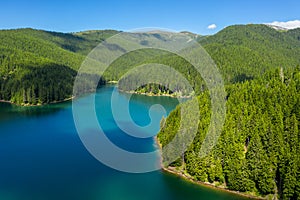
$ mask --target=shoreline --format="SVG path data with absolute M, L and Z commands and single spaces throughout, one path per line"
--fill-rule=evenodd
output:
M 160 161 L 161 169 L 161 171 L 164 173 L 168 173 L 179 177 L 194 184 L 201 186 L 209 187 L 210 188 L 216 190 L 233 194 L 248 198 L 254 200 L 264 200 L 267 198 L 252 195 L 237 191 L 227 189 L 227 188 L 222 187 L 214 185 L 210 183 L 203 182 L 194 180 L 193 177 L 189 176 L 188 176 L 180 171 L 176 170 L 176 168 L 174 167 L 164 167 L 163 164 L 163 159 L 161 155 Z M 160 153 L 162 155 L 162 146 L 157 136 L 155 136 L 154 139 L 158 147 L 159 147 Z
M 201 186 L 208 187 L 212 189 L 216 190 L 233 194 L 244 197 L 254 200 L 266 200 L 266 198 L 261 197 L 248 194 L 237 191 L 231 190 L 208 183 L 194 180 L 192 177 L 188 177 L 188 176 L 179 171 L 174 168 L 170 167 L 163 167 L 162 165 L 162 169 L 161 167 L 163 173 L 168 173 L 179 177 L 194 184 Z
M 13 102 L 5 100 L 0 100 L 0 103 L 6 103 L 17 106 L 24 107 L 36 107 L 49 105 L 53 104 L 57 104 L 70 101 L 74 99 L 75 97 L 73 96 L 59 101 L 54 101 L 49 103 L 41 104 L 35 104 L 37 105 L 29 104 L 17 104 Z
M 163 164 L 162 150 L 162 146 L 157 136 L 155 136 L 154 139 L 159 149 L 160 153 L 160 161 L 161 170 L 163 173 L 167 173 L 172 174 L 192 183 L 201 186 L 209 187 L 210 188 L 221 191 L 237 195 L 251 199 L 256 200 L 263 200 L 267 198 L 244 193 L 238 191 L 230 190 L 226 188 L 214 185 L 213 184 L 199 181 L 193 179 L 193 177 L 178 170 L 177 171 L 175 167 L 164 167 Z M 17 104 L 10 101 L 4 100 L 0 100 L 1 103 L 6 103 L 17 106 L 24 107 L 36 107 L 49 105 L 53 104 L 57 104 L 69 101 L 75 99 L 75 95 L 71 97 L 58 101 L 54 101 L 49 103 L 43 104 L 32 105 L 30 104 Z M 177 97 L 173 95 L 167 94 L 158 94 L 140 93 L 133 91 L 125 91 L 117 89 L 121 92 L 135 94 L 149 96 L 164 96 L 174 98 L 191 98 L 189 97 Z M 111 82 L 110 82 L 109 84 L 116 84 Z
M 134 94 L 148 96 L 163 97 L 177 98 L 188 99 L 192 97 L 193 96 L 177 96 L 173 94 L 159 94 L 149 93 L 145 93 L 134 91 L 128 91 L 122 90 L 118 88 L 119 91 L 125 93 L 130 94 Z
M 59 101 L 51 102 L 47 104 L 40 104 L 43 105 L 48 105 L 62 103 L 70 101 L 76 98 L 74 97 L 76 96 L 72 96 L 72 97 L 67 98 Z
M 119 92 L 130 94 L 134 94 L 147 96 L 152 97 L 150 96 L 161 97 L 166 97 L 175 98 L 188 99 L 193 97 L 191 96 L 177 96 L 173 94 L 160 94 L 148 93 L 144 93 L 133 91 L 125 91 L 118 88 L 118 86 L 115 87 L 117 87 Z M 54 104 L 66 102 L 71 100 L 75 99 L 75 96 L 74 96 L 58 101 L 54 101 L 49 103 L 39 104 L 34 104 L 36 105 L 30 104 L 23 104 L 25 103 L 19 104 L 6 100 L 1 100 L 0 98 L 0 103 L 6 103 L 17 106 L 26 107 L 32 107 L 49 105 Z M 118 81 L 110 81 L 106 84 L 104 85 L 108 85 L 110 84 L 114 85 L 118 83 Z

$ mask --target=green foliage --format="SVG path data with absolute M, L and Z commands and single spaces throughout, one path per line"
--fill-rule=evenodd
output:
M 267 73 L 259 79 L 254 80 L 227 86 L 227 109 L 226 120 L 220 137 L 218 143 L 210 154 L 201 159 L 199 152 L 206 133 L 210 118 L 209 109 L 210 111 L 209 96 L 206 92 L 199 96 L 200 116 L 198 131 L 193 143 L 185 153 L 185 159 L 186 171 L 197 180 L 208 182 L 224 182 L 229 189 L 245 192 L 250 192 L 265 196 L 270 194 L 277 195 L 282 199 L 299 199 L 299 189 L 300 151 L 299 142 L 300 136 L 299 131 L 300 83 L 300 72 L 298 68 L 284 71 L 277 69 Z M 169 116 L 157 137 L 164 147 L 173 139 L 180 122 L 178 113 L 180 113 L 180 107 L 177 107 Z
M 300 54 L 300 35 L 298 29 L 285 32 L 280 32 L 265 25 L 240 25 L 228 27 L 212 36 L 196 38 L 212 58 L 218 67 L 223 77 L 225 84 L 229 84 L 242 82 L 260 77 L 268 71 L 280 67 L 284 67 L 284 69 L 291 69 L 300 64 L 300 59 L 298 55 Z M 161 50 L 148 49 L 132 52 L 123 56 L 115 61 L 108 70 L 107 79 L 112 80 L 118 80 L 127 72 L 133 68 L 142 64 L 149 63 L 158 63 L 170 66 L 184 76 L 189 82 L 198 95 L 206 89 L 205 84 L 200 74 L 186 61 L 176 55 Z M 128 91 L 140 77 L 122 77 L 121 82 L 120 89 Z M 179 91 L 169 91 L 165 89 L 157 89 L 162 93 L 167 93 L 178 92 L 185 93 L 183 88 L 179 85 L 178 88 Z M 177 80 L 173 77 L 165 76 L 171 85 L 179 84 Z M 140 87 L 136 92 L 150 92 L 149 89 L 143 90 Z M 153 84 L 151 86 L 147 88 L 153 88 Z
M 186 32 L 184 33 L 199 41 L 211 56 L 218 66 L 226 84 L 236 83 L 254 79 L 271 69 L 282 66 L 286 68 L 291 68 L 300 63 L 299 58 L 300 48 L 299 31 L 298 29 L 285 32 L 279 32 L 271 28 L 264 25 L 248 25 L 246 26 L 235 26 L 229 27 L 212 36 L 204 37 L 199 36 Z M 72 34 L 52 32 L 30 29 L 19 29 L 15 30 L 4 30 L 0 31 L 0 58 L 1 87 L 11 91 L 10 94 L 1 95 L 1 100 L 5 100 L 20 103 L 24 103 L 20 97 L 22 88 L 16 90 L 9 87 L 18 85 L 15 78 L 10 81 L 15 83 L 6 84 L 7 80 L 15 77 L 10 75 L 17 72 L 20 76 L 25 73 L 31 73 L 31 65 L 42 67 L 51 65 L 67 67 L 76 71 L 80 66 L 85 57 L 98 43 L 111 36 L 120 32 L 114 30 L 94 31 L 86 31 Z M 184 76 L 189 82 L 196 94 L 198 95 L 206 89 L 205 84 L 200 74 L 188 63 L 184 59 L 177 56 L 161 50 L 146 49 L 129 53 L 121 57 L 112 63 L 101 79 L 104 84 L 107 81 L 115 81 L 121 79 L 119 87 L 122 90 L 129 91 L 132 85 L 137 81 L 135 77 L 121 77 L 133 68 L 142 64 L 151 63 L 160 63 L 171 67 Z M 173 76 L 167 77 L 169 86 L 159 86 L 157 83 L 147 84 L 143 87 L 138 88 L 136 92 L 150 92 L 154 94 L 167 94 L 183 96 L 188 96 L 192 94 Z M 60 80 L 54 78 L 52 87 L 58 87 Z M 88 79 L 85 85 L 83 91 L 90 91 Z M 64 88 L 62 90 L 68 93 L 64 96 L 71 96 L 70 90 Z M 67 73 L 66 76 L 73 74 L 72 70 L 61 70 Z M 29 90 L 34 85 L 28 85 L 24 90 Z M 66 85 L 73 84 L 73 79 L 66 79 L 71 81 Z M 171 91 L 168 87 L 176 88 Z M 32 71 L 36 76 L 40 75 Z M 39 94 L 35 98 L 40 99 Z M 55 101 L 50 98 L 49 102 Z
M 0 31 L 0 100 L 4 100 L 21 105 L 26 104 L 30 105 L 43 104 L 60 101 L 72 97 L 74 79 L 76 75 L 76 71 L 80 66 L 85 57 L 84 55 L 90 51 L 98 44 L 96 40 L 81 37 L 73 34 L 58 33 L 29 29 L 19 29 L 15 30 L 4 30 Z M 117 32 L 111 32 L 101 31 L 104 34 L 102 39 Z
M 146 74 L 139 77 L 123 75 L 137 66 L 148 63 L 159 63 L 172 67 L 187 79 L 198 96 L 200 115 L 197 134 L 191 146 L 171 165 L 176 166 L 184 165 L 184 169 L 197 180 L 208 182 L 218 182 L 230 189 L 239 191 L 256 193 L 262 195 L 276 195 L 283 199 L 300 199 L 300 147 L 299 143 L 300 133 L 299 129 L 300 111 L 300 29 L 280 32 L 264 25 L 229 26 L 213 36 L 201 37 L 188 32 L 184 33 L 199 41 L 207 51 L 215 62 L 224 78 L 227 94 L 227 110 L 226 121 L 219 141 L 210 154 L 203 158 L 199 156 L 200 149 L 206 135 L 210 121 L 210 99 L 202 78 L 193 67 L 182 58 L 165 51 L 148 49 L 131 52 L 114 61 L 102 77 L 96 74 L 82 74 L 83 84 L 78 87 L 75 92 L 89 92 L 95 81 L 100 79 L 99 84 L 104 84 L 108 81 L 115 80 L 120 80 L 119 85 L 120 90 L 130 91 L 139 78 L 147 78 Z M 21 105 L 27 104 L 32 105 L 43 104 L 60 101 L 72 97 L 74 79 L 81 64 L 85 57 L 100 41 L 120 32 L 111 30 L 97 31 L 86 31 L 72 34 L 51 32 L 31 29 L 0 30 L 0 100 L 5 100 Z M 168 81 L 169 86 L 162 86 L 155 82 L 140 87 L 135 91 L 156 94 L 166 94 L 179 93 L 183 95 L 190 95 L 174 75 L 163 74 Z M 179 106 L 165 119 L 161 123 L 161 129 L 158 137 L 162 146 L 166 146 L 175 136 L 179 128 L 181 114 Z M 171 92 L 170 87 L 176 88 Z M 90 61 L 91 67 L 95 65 Z
M 287 32 L 280 32 L 272 28 L 265 25 L 253 25 L 240 25 L 230 26 L 224 29 L 215 35 L 203 38 L 200 42 L 216 63 L 222 73 L 225 82 L 230 83 L 240 82 L 253 79 L 253 78 L 258 77 L 268 71 L 278 67 L 292 68 L 300 63 L 299 53 L 300 53 L 300 39 L 299 29 L 291 30 Z

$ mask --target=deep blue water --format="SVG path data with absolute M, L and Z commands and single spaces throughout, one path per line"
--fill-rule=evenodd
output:
M 70 200 L 127 200 L 168 199 L 172 200 L 191 199 L 201 199 L 210 200 L 217 199 L 225 200 L 244 199 L 237 196 L 190 183 L 176 176 L 158 171 L 140 174 L 129 174 L 112 169 L 102 164 L 97 160 L 86 150 L 79 137 L 75 128 L 72 112 L 72 101 L 58 104 L 36 107 L 19 107 L 4 103 L 0 103 L 0 200 Z M 147 152 L 155 150 L 156 146 L 152 137 L 147 139 L 135 138 L 124 133 L 116 125 L 110 107 L 110 100 L 113 87 L 109 86 L 99 89 L 96 95 L 88 95 L 77 100 L 83 108 L 88 99 L 95 98 L 97 115 L 100 123 L 104 129 L 106 135 L 113 143 L 126 150 L 136 152 Z M 150 122 L 148 110 L 153 104 L 159 104 L 163 106 L 168 114 L 178 104 L 177 100 L 167 97 L 148 97 L 134 94 L 130 100 L 130 114 L 136 123 L 143 126 Z M 118 103 L 123 104 L 128 98 L 128 94 L 118 94 Z M 159 110 L 153 110 L 154 118 L 159 120 L 164 113 Z M 159 123 L 155 120 L 156 125 L 150 131 L 158 131 Z

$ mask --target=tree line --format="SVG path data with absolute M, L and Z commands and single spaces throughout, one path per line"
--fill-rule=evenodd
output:
M 200 116 L 198 128 L 198 132 L 192 144 L 184 153 L 184 159 L 181 157 L 170 165 L 182 170 L 191 175 L 196 180 L 204 182 L 209 182 L 232 190 L 250 193 L 255 195 L 264 196 L 275 196 L 281 199 L 300 199 L 300 134 L 299 130 L 300 126 L 300 67 L 296 67 L 293 71 L 280 68 L 267 73 L 261 78 L 254 80 L 227 86 L 226 88 L 227 98 L 226 104 L 227 108 L 226 119 L 222 132 L 217 144 L 210 153 L 210 154 L 204 157 L 200 157 L 199 152 L 207 132 L 210 119 L 210 101 L 208 92 L 205 92 L 198 97 L 200 111 Z M 174 137 L 179 127 L 180 119 L 180 107 L 170 114 L 161 128 L 158 138 L 164 148 Z

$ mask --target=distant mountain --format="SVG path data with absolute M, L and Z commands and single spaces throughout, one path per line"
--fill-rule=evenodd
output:
M 75 33 L 72 34 L 72 35 L 85 40 L 91 46 L 86 46 L 85 51 L 89 51 L 96 45 L 103 41 L 107 38 L 112 36 L 113 35 L 120 33 L 120 31 L 112 30 L 91 30 L 87 31 L 83 31 Z M 86 54 L 90 52 L 84 52 Z
M 292 68 L 300 64 L 300 39 L 299 29 L 291 30 L 284 32 L 278 31 L 266 25 L 256 25 L 252 24 L 250 25 L 238 25 L 230 26 L 211 36 L 206 37 L 200 41 L 204 48 L 206 49 L 222 72 L 226 82 L 238 82 L 243 80 L 239 78 L 251 78 L 256 77 L 275 67 Z
M 0 100 L 4 100 L 19 104 L 41 104 L 59 101 L 71 97 L 72 93 L 72 84 L 77 71 L 85 57 L 94 47 L 107 38 L 120 32 L 113 30 L 98 30 L 86 31 L 75 33 L 62 33 L 31 29 L 27 29 L 5 30 L 0 31 Z M 201 36 L 187 31 L 181 32 L 200 42 L 211 56 L 219 68 L 227 84 L 253 79 L 260 76 L 269 70 L 277 67 L 292 68 L 300 64 L 300 29 L 285 31 L 278 31 L 265 25 L 234 25 L 226 28 L 214 35 L 210 36 Z M 125 57 L 118 59 L 112 66 L 106 75 L 106 80 L 115 80 L 119 78 L 122 73 L 140 63 L 150 62 L 157 62 L 172 66 L 188 77 L 198 92 L 203 90 L 201 78 L 193 71 L 192 66 L 175 56 L 166 53 L 149 51 L 142 53 L 135 53 L 128 55 L 135 59 Z M 166 37 L 163 33 L 149 33 L 158 38 Z
M 198 40 L 202 38 L 204 36 L 202 36 L 198 34 L 193 33 L 188 31 L 181 31 L 183 32 L 179 32 L 186 35 L 196 40 Z

